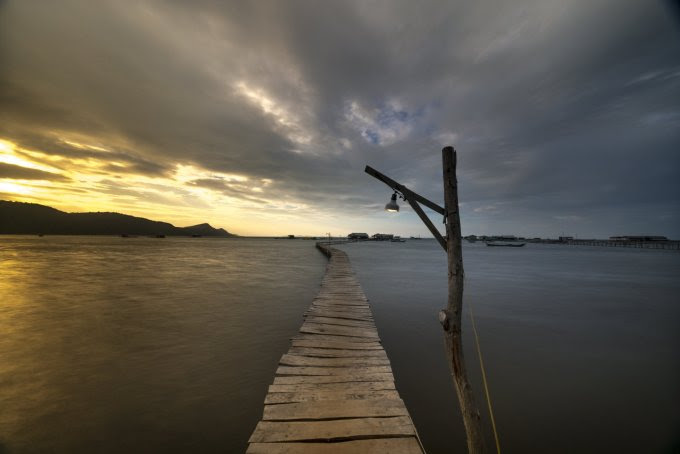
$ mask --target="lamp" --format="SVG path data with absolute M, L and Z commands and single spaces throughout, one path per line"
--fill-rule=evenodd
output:
M 385 206 L 385 210 L 391 212 L 398 212 L 399 210 L 399 206 L 397 203 L 397 192 L 393 193 L 390 200 Z
M 485 453 L 483 433 L 479 412 L 466 371 L 461 335 L 463 294 L 463 266 L 461 248 L 461 237 L 456 169 L 456 152 L 450 145 L 442 150 L 444 197 L 446 209 L 414 192 L 371 167 L 366 165 L 365 172 L 384 183 L 395 191 L 389 203 L 385 206 L 385 210 L 395 212 L 399 210 L 396 200 L 398 193 L 411 207 L 424 223 L 447 254 L 448 268 L 448 287 L 449 291 L 447 309 L 440 311 L 439 319 L 444 330 L 447 347 L 447 357 L 463 417 L 469 454 Z M 420 203 L 445 217 L 446 236 L 443 236 L 422 209 Z M 496 434 L 492 411 L 490 411 L 494 435 Z M 496 435 L 497 449 L 499 453 L 498 440 Z

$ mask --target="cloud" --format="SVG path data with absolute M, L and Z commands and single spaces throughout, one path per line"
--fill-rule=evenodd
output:
M 342 217 L 358 230 L 389 190 L 362 172 L 367 163 L 442 204 L 440 147 L 451 144 L 457 148 L 461 200 L 471 208 L 463 213 L 464 227 L 479 231 L 498 216 L 491 206 L 502 206 L 509 230 L 535 224 L 538 234 L 550 234 L 562 213 L 588 218 L 592 210 L 611 211 L 613 220 L 632 209 L 653 219 L 654 210 L 673 211 L 680 195 L 680 113 L 675 102 L 680 96 L 678 23 L 663 3 L 628 0 L 585 1 L 527 0 L 516 2 L 280 2 L 261 3 L 198 1 L 189 3 L 148 0 L 133 3 L 68 0 L 57 5 L 15 1 L 0 3 L 0 137 L 17 144 L 17 153 L 23 158 L 81 175 L 62 185 L 114 200 L 103 181 L 118 181 L 136 189 L 127 197 L 146 209 L 179 201 L 201 205 L 226 222 L 238 206 L 244 219 L 274 207 L 292 207 L 301 224 L 313 218 Z M 650 233 L 680 235 L 678 218 L 648 224 Z M 398 222 L 413 233 L 427 233 L 415 217 L 402 216 Z M 601 233 L 617 226 L 602 217 L 586 227 Z M 174 198 L 161 200 L 155 185 L 178 188 Z M 396 225 L 387 219 L 371 223 L 386 231 Z M 249 182 L 225 181 L 223 175 L 243 175 Z M 194 169 L 182 177 L 180 169 Z
M 351 127 L 357 131 L 369 144 L 384 146 L 388 146 L 400 141 L 407 139 L 414 126 L 414 121 L 417 114 L 406 112 L 396 101 L 389 102 L 382 106 L 371 109 L 365 109 L 356 101 L 351 101 L 346 104 L 345 109 L 345 117 Z
M 22 166 L 0 162 L 0 179 L 34 180 L 59 181 L 64 181 L 69 179 L 64 176 L 59 174 Z
M 189 184 L 217 191 L 225 195 L 236 198 L 259 204 L 265 204 L 269 202 L 256 196 L 263 191 L 261 186 L 251 186 L 239 183 L 232 183 L 219 178 L 204 178 L 195 180 L 189 182 Z
M 555 215 L 557 216 L 552 216 L 556 219 L 562 221 L 572 221 L 576 222 L 581 221 L 584 219 L 582 216 L 570 215 Z

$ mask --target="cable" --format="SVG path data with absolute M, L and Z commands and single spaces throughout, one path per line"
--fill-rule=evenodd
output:
M 499 440 L 493 411 L 487 381 L 481 350 L 479 339 L 471 304 L 468 304 L 471 321 L 477 350 L 485 393 L 495 440 L 497 452 L 499 454 L 501 453 Z

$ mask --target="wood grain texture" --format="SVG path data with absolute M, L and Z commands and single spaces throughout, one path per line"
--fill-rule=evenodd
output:
M 352 342 L 363 343 L 361 342 L 372 343 L 379 342 L 379 340 L 374 337 L 357 337 L 342 335 L 335 335 L 315 333 L 312 332 L 308 333 L 302 333 L 301 333 L 293 337 L 292 340 L 300 340 L 323 341 L 329 341 L 345 343 Z
M 410 454 L 422 452 L 415 429 L 407 410 L 396 389 L 389 360 L 381 344 L 368 301 L 356 279 L 345 253 L 331 248 L 324 250 L 330 258 L 320 291 L 304 315 L 304 320 L 298 334 L 292 338 L 289 351 L 281 357 L 273 383 L 268 389 L 263 416 L 251 436 L 247 453 L 385 453 Z
M 423 454 L 417 440 L 413 437 L 405 438 L 390 438 L 346 441 L 330 443 L 297 443 L 293 442 L 287 443 L 251 443 L 245 454 L 359 454 L 372 453 L 395 454 Z
M 356 327 L 367 328 L 371 328 L 375 326 L 372 321 L 362 320 L 350 320 L 343 318 L 336 318 L 329 316 L 325 314 L 318 314 L 311 315 L 311 314 L 305 317 L 305 321 L 310 323 L 334 325 Z
M 358 337 L 378 339 L 379 337 L 377 330 L 369 328 L 347 327 L 335 325 L 319 324 L 309 322 L 305 322 L 300 329 L 301 333 L 321 334 L 341 336 Z
M 339 391 L 351 393 L 356 392 L 387 390 L 394 390 L 395 386 L 394 381 L 387 381 L 349 382 L 331 383 L 315 383 L 285 384 L 277 384 L 269 385 L 268 393 L 287 392 L 312 392 L 316 391 L 323 392 L 334 392 Z
M 329 367 L 306 367 L 286 366 L 280 365 L 275 373 L 278 375 L 335 375 L 358 374 L 392 373 L 391 366 L 387 366 L 337 367 L 333 368 Z
M 301 355 L 317 357 L 330 357 L 334 358 L 349 357 L 360 358 L 364 357 L 387 358 L 386 354 L 382 349 L 378 350 L 365 350 L 343 349 L 315 348 L 316 347 L 291 347 L 288 352 L 289 354 L 296 355 Z
M 382 417 L 401 416 L 409 416 L 402 399 L 376 399 L 374 400 L 330 401 L 306 402 L 265 406 L 263 420 L 277 421 L 290 420 L 322 420 L 344 418 Z
M 350 374 L 319 376 L 278 376 L 274 378 L 273 385 L 296 384 L 329 383 L 350 383 L 395 381 L 391 373 L 378 373 L 376 374 Z
M 332 349 L 355 350 L 379 350 L 384 351 L 380 343 L 378 342 L 369 340 L 358 343 L 344 339 L 340 340 L 332 339 L 333 340 L 317 339 L 302 336 L 294 338 L 291 342 L 292 347 L 306 347 Z
M 365 438 L 369 436 L 384 437 L 389 436 L 394 437 L 415 436 L 414 428 L 409 417 L 403 416 L 386 418 L 368 418 L 346 419 L 323 421 L 286 422 L 260 421 L 248 442 L 280 442 L 321 440 L 326 441 L 331 441 L 336 439 L 347 440 Z
M 331 392 L 315 391 L 291 393 L 268 393 L 265 399 L 265 404 L 274 404 L 313 401 L 323 401 L 327 400 L 342 401 L 357 400 L 392 399 L 401 398 L 396 390 L 380 390 L 378 391 L 351 391 L 347 392 L 339 391 Z
M 291 354 L 285 354 L 281 357 L 279 365 L 313 367 L 353 367 L 376 366 L 389 366 L 391 362 L 386 358 L 373 358 L 369 357 L 360 358 L 356 357 L 348 358 L 332 358 L 322 357 L 302 356 Z

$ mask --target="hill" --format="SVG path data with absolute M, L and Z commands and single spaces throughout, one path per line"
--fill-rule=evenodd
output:
M 76 235 L 149 235 L 190 236 L 195 235 L 221 237 L 231 237 L 236 236 L 221 228 L 217 229 L 205 223 L 187 227 L 176 227 L 172 224 L 118 213 L 108 212 L 67 213 L 44 205 L 0 200 L 0 234 L 53 234 Z

